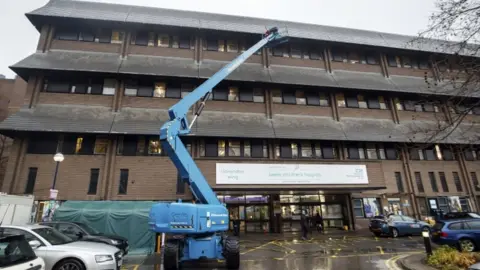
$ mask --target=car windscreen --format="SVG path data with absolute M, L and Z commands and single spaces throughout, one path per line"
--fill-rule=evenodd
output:
M 13 236 L 7 237 L 0 239 L 0 268 L 12 266 L 27 262 L 37 258 L 36 254 L 34 252 L 28 243 L 25 239 L 23 235 L 19 236 Z
M 100 234 L 100 232 L 88 225 L 84 223 L 74 223 L 79 226 L 89 234 L 93 235 Z
M 31 230 L 38 234 L 42 237 L 52 245 L 60 245 L 70 243 L 75 241 L 66 235 L 52 228 L 36 228 L 38 229 L 33 229 Z

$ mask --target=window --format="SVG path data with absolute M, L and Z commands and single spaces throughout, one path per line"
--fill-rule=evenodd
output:
M 55 154 L 57 150 L 58 143 L 58 139 L 56 135 L 44 134 L 39 134 L 32 137 L 30 137 L 28 141 L 27 153 L 32 154 Z
M 338 48 L 332 48 L 331 52 L 332 56 L 332 60 L 336 62 L 343 62 L 343 61 L 348 59 L 347 54 L 346 52 Z
M 301 149 L 300 153 L 300 157 L 307 158 L 313 158 L 314 156 L 314 152 L 312 148 L 312 144 L 309 142 L 302 142 L 300 145 L 300 149 Z
M 125 83 L 125 90 L 124 92 L 125 96 L 137 96 L 138 86 L 138 82 L 134 80 L 127 80 Z
M 295 102 L 297 102 L 296 98 L 295 91 L 284 91 L 282 92 L 283 102 L 285 104 L 298 104 Z
M 87 194 L 90 195 L 94 195 L 97 193 L 97 189 L 99 177 L 99 169 L 97 168 L 93 168 L 95 169 L 91 169 L 90 177 L 90 181 Z
M 471 178 L 474 185 L 476 191 L 480 191 L 480 184 L 478 180 L 476 172 L 470 172 Z
M 363 209 L 363 204 L 362 199 L 353 199 L 353 206 L 355 217 L 361 217 L 361 218 L 365 217 Z
M 148 150 L 148 155 L 164 155 L 166 154 L 163 150 L 159 139 L 157 138 L 151 138 L 149 139 Z
M 385 151 L 386 159 L 389 160 L 397 160 L 399 157 L 397 149 L 392 145 L 386 145 L 385 147 Z
M 359 108 L 359 104 L 358 97 L 357 95 L 353 95 L 349 94 L 351 95 L 345 95 L 346 107 L 351 108 Z
M 78 40 L 79 36 L 79 32 L 73 29 L 70 29 L 62 27 L 59 27 L 55 32 L 55 38 L 59 40 L 67 40 L 74 41 Z
M 465 149 L 464 152 L 465 159 L 468 161 L 473 161 L 477 159 L 477 152 L 475 150 L 471 149 Z
M 213 100 L 227 101 L 228 99 L 228 90 L 226 89 L 214 89 L 213 92 Z
M 449 190 L 445 174 L 444 172 L 439 172 L 439 177 L 441 182 L 442 188 L 444 192 L 449 192 Z
M 241 142 L 236 140 L 235 141 L 229 140 L 228 143 L 228 156 L 236 157 L 240 157 L 241 155 Z
M 468 229 L 473 230 L 480 230 L 480 221 L 467 221 L 465 222 L 468 227 Z
M 456 188 L 457 192 L 463 192 L 463 188 L 461 184 L 460 176 L 459 176 L 458 172 L 452 172 L 454 181 Z
M 190 41 L 190 37 L 186 36 L 182 36 L 180 37 L 179 38 L 179 48 L 182 49 L 190 49 L 191 47 Z
M 231 101 L 238 101 L 239 99 L 239 91 L 237 87 L 229 87 L 228 100 Z
M 455 158 L 453 153 L 451 149 L 452 148 L 446 147 L 442 147 L 441 151 L 443 159 L 444 160 L 451 161 L 449 160 L 454 160 Z
M 127 194 L 128 179 L 129 175 L 129 170 L 127 169 L 120 169 L 120 177 L 118 194 L 123 195 Z
M 421 174 L 422 173 L 418 172 L 413 173 L 415 174 L 415 178 L 417 186 L 418 192 L 423 193 L 425 192 L 421 176 Z
M 305 94 L 303 90 L 296 90 L 295 92 L 296 100 L 296 104 L 303 105 L 307 104 L 306 103 Z
M 379 63 L 377 63 L 377 58 L 373 53 L 369 53 L 365 55 L 366 63 L 371 65 L 375 65 Z
M 30 167 L 29 169 L 27 181 L 25 188 L 24 194 L 33 194 L 34 192 L 34 191 L 36 180 L 38 169 L 39 168 L 34 167 Z
M 438 188 L 434 172 L 428 172 L 429 177 L 433 193 L 434 192 L 438 192 Z
M 177 175 L 177 179 L 176 194 L 184 194 L 185 192 L 185 182 L 182 178 L 181 174 L 178 171 Z
M 282 94 L 281 90 L 275 89 L 273 89 L 272 92 L 272 102 L 275 103 L 282 103 Z
M 166 83 L 162 82 L 155 82 L 154 85 L 153 93 L 153 97 L 158 97 L 165 98 L 166 96 Z
M 207 43 L 206 49 L 209 51 L 218 51 L 219 49 L 219 44 L 218 40 L 209 38 L 206 39 L 206 45 Z
M 404 189 L 401 173 L 399 172 L 395 172 L 395 177 L 398 191 L 401 193 L 405 192 Z
M 102 154 L 102 155 L 106 154 L 108 146 L 108 138 L 103 136 L 97 136 L 95 140 L 94 150 L 94 154 Z
M 182 92 L 181 84 L 175 82 L 172 82 L 168 83 L 164 97 L 169 98 L 181 98 Z M 155 93 L 154 96 L 156 97 Z
M 388 66 L 392 67 L 396 67 L 398 66 L 397 61 L 397 60 L 396 56 L 392 55 L 387 55 L 387 58 Z
M 334 148 L 332 144 L 327 142 L 312 142 L 308 141 L 294 142 L 288 142 L 284 141 L 279 144 L 275 144 L 275 153 L 276 157 L 285 158 L 299 158 L 297 157 L 306 158 L 315 158 L 332 159 L 336 158 L 336 154 Z
M 311 91 L 307 91 L 305 94 L 306 98 L 306 103 L 307 105 L 318 106 L 329 106 L 329 102 L 326 94 L 322 92 Z
M 448 226 L 448 229 L 451 230 L 462 230 L 464 229 L 464 225 L 463 222 L 455 222 L 457 223 L 453 223 Z

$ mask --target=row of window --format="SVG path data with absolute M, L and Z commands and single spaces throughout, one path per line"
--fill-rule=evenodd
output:
M 62 136 L 54 136 L 38 135 L 30 139 L 27 149 L 27 153 L 34 154 L 53 154 L 58 151 L 68 155 L 102 155 L 106 154 L 109 142 L 107 136 L 97 135 L 84 135 L 66 134 Z M 238 157 L 269 158 L 267 140 L 261 140 L 227 139 L 225 140 L 209 139 L 200 141 L 200 157 Z M 340 147 L 337 143 L 318 141 L 283 141 L 274 145 L 275 157 L 280 158 L 305 158 L 338 159 Z M 399 152 L 394 144 L 382 143 L 350 143 L 343 149 L 346 159 L 395 160 L 399 159 Z M 140 136 L 128 135 L 119 137 L 116 155 L 132 156 L 141 155 L 166 155 L 160 144 L 158 136 Z M 409 156 L 411 160 L 444 160 L 448 161 L 455 160 L 456 157 L 451 147 L 436 145 L 432 147 L 420 148 L 409 148 Z M 478 160 L 480 156 L 478 150 L 467 149 L 463 152 L 466 160 Z M 186 146 L 192 155 L 192 144 L 186 142 Z
M 60 93 L 90 94 L 97 95 L 114 95 L 117 82 L 115 79 L 107 78 L 77 78 L 73 79 L 44 79 L 43 92 Z M 124 95 L 129 96 L 169 98 L 183 98 L 196 87 L 193 83 L 188 83 L 176 82 L 127 80 L 125 84 Z M 286 90 L 272 89 L 272 103 L 282 104 L 320 106 L 330 106 L 329 94 L 321 91 L 296 89 L 292 90 Z M 212 100 L 250 102 L 265 102 L 265 90 L 261 88 L 249 87 L 227 86 L 221 86 L 214 89 L 209 98 Z M 390 109 L 388 98 L 380 95 L 348 94 L 336 93 L 337 107 L 357 108 L 380 109 L 384 110 Z M 417 100 L 407 100 L 394 98 L 393 101 L 397 110 L 413 111 L 420 112 L 439 112 L 439 103 L 425 102 Z M 458 104 L 450 107 L 452 113 L 463 113 L 480 115 L 480 106 L 467 106 Z
M 110 43 L 119 44 L 123 43 L 125 32 L 123 31 L 108 29 L 91 29 L 85 28 L 79 29 L 75 29 L 64 27 L 58 27 L 55 32 L 55 39 L 61 40 L 78 41 L 90 42 L 105 43 Z
M 438 172 L 438 177 L 440 180 L 441 187 L 443 192 L 450 192 L 448 185 L 447 177 L 445 172 Z M 416 185 L 418 192 L 422 193 L 426 192 L 423 184 L 421 172 L 414 172 Z M 433 193 L 434 192 L 439 192 L 437 180 L 435 172 L 428 172 L 428 176 Z M 463 188 L 461 182 L 460 176 L 458 172 L 452 172 L 452 177 L 454 181 L 455 187 L 457 192 L 463 192 Z M 472 182 L 478 186 L 478 180 L 475 172 L 471 172 Z
M 97 193 L 100 174 L 100 168 L 91 168 L 90 171 L 90 178 L 88 187 L 86 191 L 87 195 L 96 195 Z M 24 194 L 34 194 L 36 182 L 38 171 L 38 167 L 30 167 L 28 173 L 27 180 L 24 191 Z M 127 195 L 129 176 L 129 169 L 120 169 L 119 186 L 118 191 L 118 195 Z M 185 194 L 185 181 L 184 183 L 178 174 L 177 181 L 177 185 L 176 194 Z
M 116 79 L 100 79 L 96 78 L 92 79 L 84 79 L 78 78 L 73 80 L 63 80 L 59 79 L 51 80 L 45 79 L 43 89 L 42 91 L 46 92 L 57 93 L 70 93 L 81 94 L 104 95 L 114 95 L 116 87 Z

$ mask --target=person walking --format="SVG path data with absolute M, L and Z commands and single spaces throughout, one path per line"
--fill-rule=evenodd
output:
M 300 222 L 302 233 L 302 240 L 306 240 L 307 239 L 308 227 L 308 220 L 306 215 L 305 210 L 302 210 Z
M 323 233 L 323 218 L 318 211 L 316 214 L 316 219 L 315 219 L 317 231 L 321 233 L 322 231 Z

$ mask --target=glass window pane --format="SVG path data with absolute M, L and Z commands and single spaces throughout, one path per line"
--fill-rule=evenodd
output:
M 225 148 L 226 144 L 224 140 L 219 140 L 218 143 L 218 156 L 220 157 L 224 157 L 225 155 Z
M 240 141 L 228 141 L 228 156 L 237 156 L 237 157 L 241 156 L 241 152 L 240 151 L 241 145 Z
M 377 151 L 376 147 L 374 143 L 367 143 L 367 155 L 368 159 L 378 159 Z
M 160 155 L 162 154 L 162 150 L 161 146 L 160 141 L 159 139 L 151 139 L 149 140 L 148 153 L 150 155 Z
M 306 104 L 306 101 L 304 91 L 300 90 L 296 90 L 295 95 L 296 93 L 296 104 L 302 105 Z
M 103 95 L 113 95 L 115 94 L 116 80 L 114 79 L 106 79 L 104 80 L 103 91 Z
M 166 94 L 166 84 L 163 82 L 156 82 L 154 88 L 154 92 L 153 96 L 156 97 L 160 97 L 164 98 Z
M 344 95 L 345 94 L 339 93 L 336 94 L 337 103 L 338 107 L 346 107 L 346 103 Z
M 313 157 L 313 154 L 312 147 L 311 143 L 307 142 L 302 142 L 301 145 L 301 156 L 304 158 L 309 158 Z
M 277 89 L 273 89 L 275 90 L 272 90 L 272 102 L 275 103 L 280 103 L 280 105 L 283 101 L 282 98 L 282 94 L 281 90 Z
M 158 47 L 169 47 L 170 42 L 170 38 L 169 35 L 161 34 L 159 34 L 158 37 Z
M 263 89 L 258 88 L 254 88 L 253 91 L 254 91 L 253 93 L 254 97 L 253 95 L 253 101 L 256 102 L 263 103 L 264 101 L 264 93 Z
M 251 155 L 251 148 L 250 141 L 246 140 L 245 142 L 244 140 L 244 157 L 250 157 Z
M 237 87 L 229 87 L 229 91 L 228 100 L 231 101 L 238 101 L 239 95 L 238 91 L 239 91 Z
M 296 143 L 291 143 L 292 158 L 298 158 L 298 147 Z
M 367 103 L 364 96 L 362 95 L 358 95 L 357 97 L 358 101 L 358 104 L 359 108 L 368 108 Z

